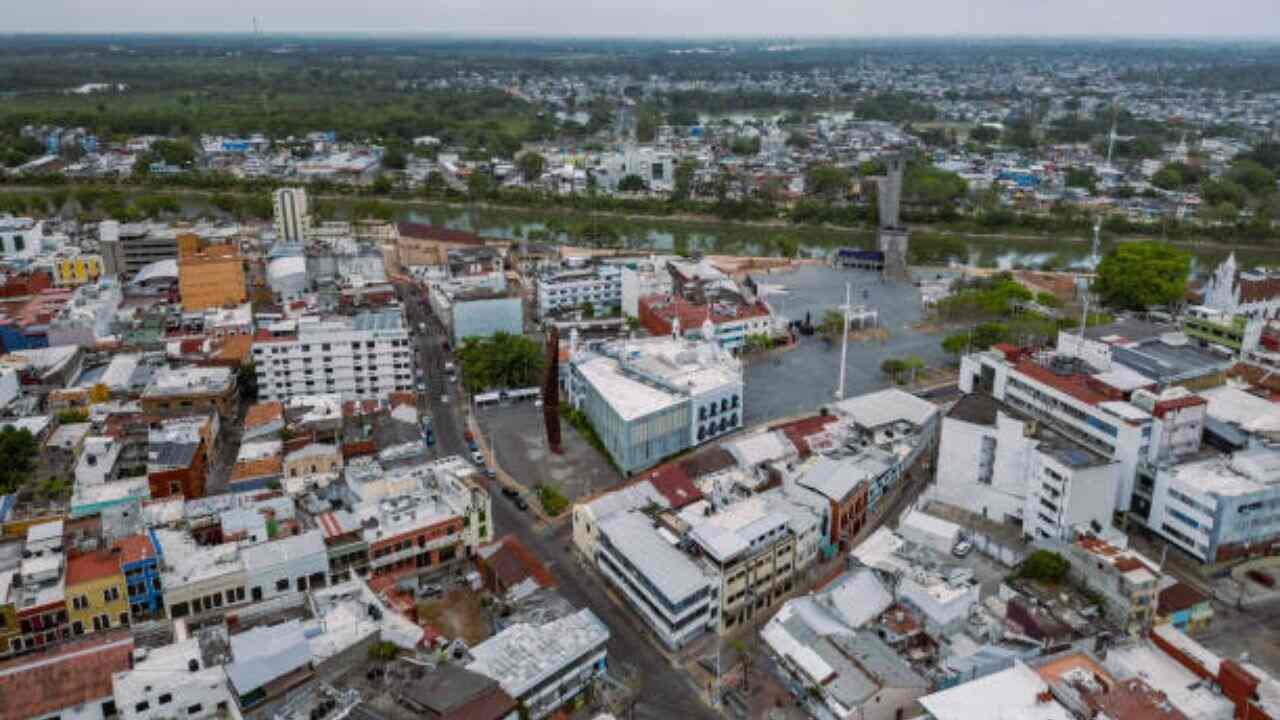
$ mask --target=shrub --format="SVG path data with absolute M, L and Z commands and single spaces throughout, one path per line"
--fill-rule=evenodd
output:
M 1020 568 L 1019 577 L 1054 584 L 1061 582 L 1068 574 L 1070 567 L 1069 562 L 1059 554 L 1046 550 L 1037 550 L 1029 555 Z

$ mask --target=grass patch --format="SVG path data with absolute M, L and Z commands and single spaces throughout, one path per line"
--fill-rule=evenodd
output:
M 549 515 L 553 517 L 558 516 L 568 509 L 571 503 L 557 487 L 546 485 L 541 485 L 536 488 L 537 494 L 544 510 Z

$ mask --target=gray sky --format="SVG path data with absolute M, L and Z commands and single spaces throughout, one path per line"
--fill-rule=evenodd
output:
M 1280 36 L 1280 0 L 950 0 L 254 0 L 8 0 L 0 31 L 43 32 L 146 31 L 155 32 L 248 31 L 256 14 L 266 32 L 443 32 L 480 34 L 662 36 L 693 35 L 1044 35 Z

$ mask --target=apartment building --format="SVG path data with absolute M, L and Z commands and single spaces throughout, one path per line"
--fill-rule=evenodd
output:
M 35 650 L 56 644 L 71 637 L 65 590 L 66 571 L 63 536 L 64 524 L 59 520 L 28 527 L 23 548 L 23 557 L 16 575 L 10 580 L 8 600 L 13 606 L 17 632 L 9 637 L 9 651 L 15 654 Z
M 545 272 L 537 278 L 537 303 L 539 320 L 562 312 L 582 309 L 589 305 L 595 314 L 605 314 L 622 306 L 622 270 L 615 265 L 601 264 L 589 267 L 567 268 Z
M 713 344 L 659 337 L 639 340 L 602 343 L 589 349 L 579 348 L 572 354 L 569 371 L 569 396 L 574 407 L 586 414 L 610 455 L 625 473 L 653 465 L 666 457 L 740 429 L 743 422 L 744 381 L 740 362 Z
M 393 392 L 413 390 L 414 354 L 407 325 L 399 308 L 346 317 L 322 318 L 308 317 L 271 323 L 257 331 L 252 349 L 258 379 L 259 396 L 262 401 L 285 400 L 296 396 L 335 393 L 347 400 L 378 399 Z

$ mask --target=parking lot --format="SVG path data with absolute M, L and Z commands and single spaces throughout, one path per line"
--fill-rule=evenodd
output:
M 488 445 L 496 456 L 497 464 L 528 489 L 542 484 L 558 488 L 568 499 L 573 500 L 596 493 L 619 483 L 623 478 L 608 462 L 606 458 L 583 440 L 567 422 L 561 424 L 563 454 L 555 455 L 549 451 L 546 441 L 542 408 L 527 402 L 486 407 L 477 411 L 476 416 Z

